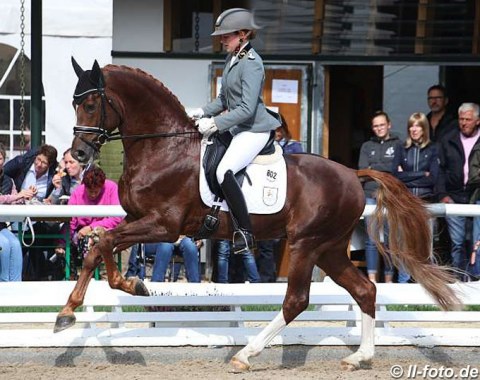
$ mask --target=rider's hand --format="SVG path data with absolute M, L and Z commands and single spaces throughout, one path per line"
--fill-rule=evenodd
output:
M 197 121 L 196 124 L 198 127 L 198 131 L 206 137 L 208 137 L 217 131 L 218 131 L 218 129 L 216 125 L 213 117 L 209 118 L 203 118 Z
M 202 108 L 198 108 L 190 110 L 187 113 L 188 117 L 192 119 L 197 120 L 203 117 L 204 116 L 204 112 Z

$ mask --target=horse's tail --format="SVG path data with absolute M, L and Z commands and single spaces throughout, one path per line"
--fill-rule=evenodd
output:
M 379 186 L 377 193 L 377 206 L 370 220 L 368 229 L 379 250 L 386 260 L 391 260 L 398 269 L 402 266 L 417 282 L 421 284 L 436 301 L 442 309 L 447 310 L 457 309 L 461 307 L 462 303 L 452 288 L 447 285 L 456 281 L 455 274 L 451 269 L 437 265 L 431 258 L 432 236 L 429 222 L 430 214 L 422 200 L 410 193 L 404 184 L 390 174 L 368 169 L 357 170 L 358 177 L 367 177 L 373 179 Z M 386 220 L 389 226 L 389 246 L 387 250 L 390 254 L 390 259 L 382 246 L 376 226 L 383 226 Z

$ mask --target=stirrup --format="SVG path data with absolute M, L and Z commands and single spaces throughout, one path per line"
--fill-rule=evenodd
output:
M 248 231 L 239 229 L 239 230 L 234 231 L 233 236 L 233 250 L 234 254 L 240 254 L 245 253 L 252 250 L 256 248 L 256 243 L 253 234 Z

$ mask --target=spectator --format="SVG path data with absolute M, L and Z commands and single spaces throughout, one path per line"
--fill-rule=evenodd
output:
M 282 125 L 275 130 L 275 139 L 282 148 L 284 153 L 284 154 L 303 153 L 304 151 L 302 146 L 300 142 L 292 140 L 290 130 L 289 132 L 287 124 L 285 120 L 282 115 Z
M 83 174 L 83 168 L 78 161 L 74 159 L 71 153 L 71 148 L 70 148 L 64 152 L 62 161 L 57 168 L 57 172 L 53 177 L 52 181 L 54 188 L 48 199 L 48 203 L 55 204 L 67 204 L 70 196 L 73 191 L 81 182 Z
M 437 146 L 429 140 L 429 125 L 428 120 L 423 113 L 414 113 L 409 118 L 407 124 L 407 131 L 408 135 L 404 147 L 395 151 L 393 163 L 393 172 L 407 187 L 411 193 L 428 202 L 436 202 L 435 190 L 434 188 L 438 177 L 439 167 Z M 410 276 L 403 268 L 399 268 L 398 283 L 405 283 L 409 281 Z
M 21 281 L 22 275 L 23 256 L 19 240 L 8 228 L 6 222 L 0 222 L 0 282 L 11 281 Z M 2 144 L 0 144 L 0 204 L 14 204 L 23 203 L 25 199 L 31 199 L 33 196 L 33 191 L 28 189 L 17 192 L 13 180 L 4 173 L 3 168 L 6 157 L 6 150 Z
M 71 195 L 67 205 L 119 205 L 118 186 L 114 181 L 107 179 L 105 174 L 101 168 L 97 167 L 92 167 L 85 172 L 81 185 L 76 188 Z M 81 264 L 83 257 L 87 252 L 89 239 L 94 229 L 98 229 L 109 230 L 115 228 L 121 221 L 122 217 L 72 217 L 70 224 L 70 234 L 72 242 L 72 255 L 71 264 L 73 264 L 71 273 L 76 280 L 76 264 Z M 55 252 L 62 255 L 66 252 L 63 247 L 58 247 Z
M 40 203 L 50 194 L 53 189 L 52 179 L 57 165 L 57 150 L 52 146 L 46 144 L 30 150 L 24 154 L 17 156 L 6 163 L 4 167 L 4 173 L 13 179 L 17 191 L 27 190 L 31 190 L 34 196 L 27 203 Z M 58 266 L 61 262 L 54 265 L 48 259 L 54 255 L 55 238 L 41 238 L 41 247 L 30 247 L 24 249 L 24 261 L 23 280 L 42 280 L 55 279 L 63 269 Z M 59 233 L 60 225 L 54 222 L 37 222 L 33 224 L 33 232 L 35 236 L 47 235 Z M 18 229 L 16 223 L 14 229 Z
M 430 125 L 429 132 L 430 140 L 434 142 L 440 142 L 443 137 L 451 131 L 458 128 L 458 121 L 454 114 L 449 113 L 447 109 L 448 103 L 449 101 L 445 87 L 441 85 L 433 85 L 427 90 L 428 97 L 427 99 L 430 112 L 426 115 Z
M 35 198 L 40 201 L 49 196 L 53 189 L 52 180 L 55 173 L 55 169 L 57 165 L 57 150 L 52 146 L 46 144 L 31 150 L 22 155 L 17 156 L 4 165 L 4 173 L 13 179 L 18 192 L 25 189 L 31 189 L 34 193 Z
M 232 249 L 230 240 L 217 240 L 217 283 L 228 283 L 233 281 L 229 281 L 229 262 L 231 258 Z M 250 250 L 234 255 L 237 256 L 241 256 L 246 274 L 247 280 L 251 283 L 256 283 L 260 282 L 260 278 L 258 272 L 255 261 L 255 258 L 252 252 Z
M 440 141 L 439 150 L 440 166 L 439 177 L 437 183 L 438 194 L 440 202 L 445 203 L 453 203 L 464 204 L 469 203 L 471 194 L 471 187 L 468 183 L 469 175 L 469 164 L 474 146 L 479 145 L 479 132 L 478 128 L 480 124 L 479 112 L 479 108 L 478 104 L 472 103 L 463 103 L 458 110 L 458 120 L 459 128 L 451 131 Z M 451 241 L 451 254 L 452 266 L 463 271 L 467 266 L 468 261 L 466 251 L 468 245 L 466 224 L 467 218 L 463 216 L 447 216 L 446 219 Z M 463 279 L 463 275 L 459 275 L 460 279 Z
M 385 172 L 392 173 L 393 159 L 396 151 L 401 149 L 401 144 L 400 140 L 397 136 L 390 132 L 391 124 L 388 114 L 382 111 L 378 111 L 372 116 L 371 125 L 374 136 L 368 141 L 362 144 L 360 152 L 358 165 L 359 169 L 365 169 L 367 168 Z M 377 282 L 378 257 L 379 253 L 375 243 L 369 235 L 365 243 L 365 252 L 368 276 L 371 281 Z M 377 185 L 373 181 L 364 183 L 364 190 L 366 198 L 366 204 L 376 204 L 375 196 Z M 393 276 L 393 268 L 390 260 L 385 260 L 384 265 L 384 277 L 385 282 L 392 282 Z M 384 234 L 383 238 L 385 242 L 388 240 L 387 233 L 387 225 L 382 229 Z M 366 223 L 368 226 L 368 218 L 366 218 Z
M 257 248 L 258 254 L 255 259 L 258 272 L 260 278 L 260 282 L 265 283 L 271 283 L 276 282 L 277 275 L 276 266 L 276 259 L 275 254 L 279 245 L 280 240 L 275 239 L 271 240 L 262 240 L 257 242 Z
M 427 100 L 430 111 L 427 115 L 430 126 L 429 132 L 430 140 L 437 143 L 448 133 L 452 130 L 458 129 L 458 119 L 454 113 L 449 112 L 448 107 L 449 101 L 445 87 L 441 85 L 432 85 L 427 92 Z M 448 262 L 450 258 L 450 252 L 451 242 L 446 221 L 444 217 L 436 218 L 435 228 L 436 228 L 433 238 L 433 244 L 434 250 L 443 262 Z
M 189 237 L 184 236 L 179 238 L 177 242 L 173 243 L 168 243 L 164 242 L 144 244 L 144 252 L 145 256 L 155 256 L 151 282 L 164 282 L 166 277 L 167 270 L 172 259 L 176 254 L 183 258 L 187 280 L 189 282 L 199 283 L 201 279 L 200 272 L 200 264 L 198 247 L 202 240 L 198 243 Z M 129 266 L 125 278 L 137 276 L 143 279 L 145 275 L 141 270 L 137 262 L 139 254 L 139 245 L 132 246 L 129 262 Z M 173 282 L 177 281 L 180 267 L 175 265 L 171 268 L 173 273 Z

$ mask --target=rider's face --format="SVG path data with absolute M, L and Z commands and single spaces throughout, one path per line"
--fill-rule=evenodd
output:
M 221 42 L 225 50 L 229 53 L 230 53 L 234 52 L 236 48 L 240 45 L 240 37 L 238 33 L 234 32 L 235 33 L 229 33 L 221 35 Z

